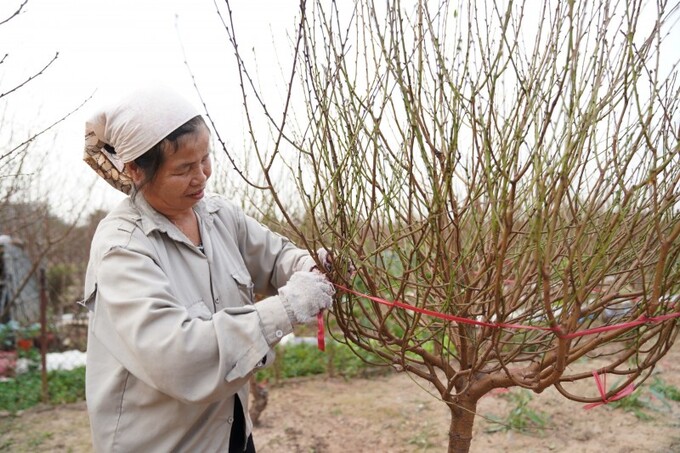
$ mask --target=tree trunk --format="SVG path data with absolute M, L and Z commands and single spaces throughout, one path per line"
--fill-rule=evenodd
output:
M 457 401 L 449 403 L 451 411 L 451 421 L 449 435 L 449 442 L 448 453 L 467 453 L 470 447 L 472 438 L 472 433 L 476 411 L 477 400 L 472 400 L 463 398 L 459 398 Z
M 268 391 L 266 383 L 257 383 L 254 375 L 250 380 L 250 392 L 252 396 L 252 403 L 250 404 L 249 413 L 253 425 L 259 426 L 259 419 L 261 414 L 267 405 L 268 401 Z

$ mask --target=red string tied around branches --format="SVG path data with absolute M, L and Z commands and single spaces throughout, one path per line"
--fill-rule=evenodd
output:
M 653 317 L 649 317 L 643 314 L 638 319 L 624 323 L 593 328 L 565 334 L 559 326 L 549 327 L 487 322 L 475 320 L 438 312 L 411 305 L 400 301 L 390 301 L 358 292 L 341 285 L 335 284 L 336 288 L 343 291 L 387 306 L 400 308 L 445 320 L 455 322 L 493 328 L 517 329 L 551 331 L 559 338 L 569 339 L 614 330 L 630 328 L 645 324 L 654 324 L 675 318 L 680 317 L 680 312 L 671 313 Z M 597 371 L 592 371 L 602 401 L 586 405 L 584 409 L 591 409 L 623 398 L 632 394 L 636 387 L 632 382 L 610 398 L 606 398 L 606 373 L 604 383 Z M 317 315 L 317 341 L 319 350 L 324 351 L 325 345 L 323 312 Z
M 619 400 L 630 395 L 635 391 L 636 387 L 632 382 L 625 387 L 610 398 L 607 398 L 606 393 L 606 373 L 603 373 L 604 378 L 602 379 L 597 371 L 593 370 L 592 373 L 595 379 L 597 387 L 601 397 L 602 401 L 589 404 L 583 407 L 587 410 Z

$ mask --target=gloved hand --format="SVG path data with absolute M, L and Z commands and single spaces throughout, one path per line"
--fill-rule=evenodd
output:
M 334 261 L 332 252 L 324 248 L 320 248 L 317 252 L 317 256 L 322 265 L 327 273 L 331 273 L 334 269 Z M 352 262 L 347 262 L 347 273 L 346 278 L 349 279 L 356 273 L 356 269 Z
M 333 262 L 331 253 L 325 248 L 321 248 L 317 250 L 317 256 L 322 265 L 327 272 L 331 272 L 333 268 Z
M 333 302 L 333 296 L 335 293 L 333 286 L 324 275 L 318 272 L 309 272 L 301 271 L 293 274 L 285 286 L 281 287 L 278 292 L 290 319 L 292 324 L 304 323 L 308 323 L 315 320 L 318 313 L 322 310 L 330 308 Z

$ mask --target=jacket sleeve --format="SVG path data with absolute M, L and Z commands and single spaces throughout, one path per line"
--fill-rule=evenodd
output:
M 92 333 L 126 369 L 150 386 L 184 402 L 211 402 L 233 394 L 245 384 L 250 374 L 275 343 L 293 328 L 278 297 L 267 299 L 258 304 L 219 311 L 209 319 L 191 318 L 185 308 L 173 296 L 168 278 L 149 253 L 138 247 L 113 247 L 103 255 L 96 276 L 97 284 L 94 311 L 91 321 Z
M 255 292 L 266 295 L 272 295 L 289 280 L 293 273 L 299 271 L 310 271 L 315 264 L 308 251 L 297 247 L 286 238 L 273 232 L 252 218 L 245 215 L 239 210 L 237 214 L 240 218 L 237 227 L 237 236 L 239 248 L 247 268 L 252 278 Z

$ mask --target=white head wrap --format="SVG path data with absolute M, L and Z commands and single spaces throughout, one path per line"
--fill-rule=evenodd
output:
M 128 176 L 122 173 L 124 164 L 133 161 L 148 151 L 176 129 L 194 117 L 201 114 L 197 107 L 175 91 L 162 85 L 151 85 L 146 87 L 137 89 L 113 103 L 105 106 L 97 111 L 86 123 L 85 143 L 85 154 L 84 159 L 99 175 L 116 188 L 126 193 L 130 192 L 132 183 Z M 114 154 L 103 148 L 105 144 L 113 148 Z

